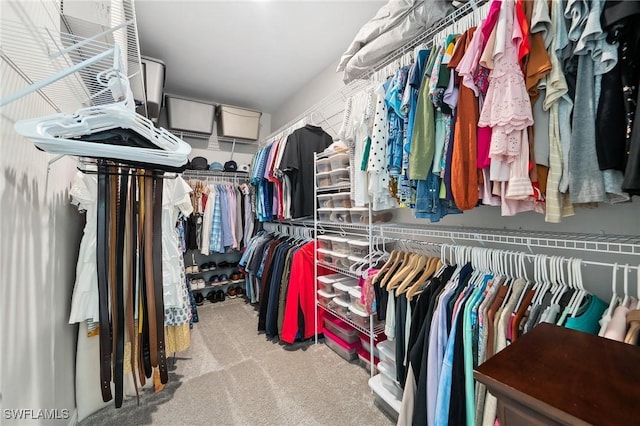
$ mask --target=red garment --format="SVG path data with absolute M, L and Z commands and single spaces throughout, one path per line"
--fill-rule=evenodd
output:
M 208 195 L 206 193 L 202 193 L 201 195 L 202 209 L 204 213 L 206 206 L 206 204 L 208 199 Z
M 517 23 L 520 27 L 523 37 L 521 43 L 519 47 L 518 57 L 521 62 L 530 52 L 530 42 L 529 38 L 530 30 L 526 15 L 524 9 L 523 0 L 517 0 L 515 7 L 516 16 L 515 16 Z
M 315 308 L 314 279 L 314 242 L 312 241 L 303 245 L 292 257 L 290 274 L 285 306 L 284 319 L 280 337 L 282 341 L 292 344 L 295 340 L 299 330 L 299 312 L 302 312 L 304 319 L 304 329 L 300 330 L 302 338 L 305 339 L 312 337 L 315 333 L 314 312 Z M 319 307 L 317 321 L 320 326 L 323 318 L 322 311 Z M 319 270 L 318 274 L 322 276 L 323 272 Z

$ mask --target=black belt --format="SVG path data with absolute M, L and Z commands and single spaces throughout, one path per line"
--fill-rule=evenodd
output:
M 124 259 L 126 216 L 126 206 L 128 183 L 128 175 L 125 174 L 119 177 L 120 182 L 118 198 L 116 230 L 117 234 L 116 239 L 116 287 L 114 302 L 116 315 L 113 321 L 116 348 L 115 355 L 114 378 L 116 395 L 115 396 L 115 402 L 116 408 L 121 407 L 124 394 L 123 383 L 124 367 L 123 369 L 124 353 L 125 314 L 124 309 Z
M 109 190 L 107 170 L 106 166 L 99 164 L 98 169 L 97 220 L 97 270 L 99 301 L 99 336 L 100 358 L 100 376 L 102 397 L 104 402 L 110 401 L 112 397 L 110 384 L 111 382 L 111 346 L 109 312 L 109 284 L 107 267 L 109 260 L 107 249 L 108 244 L 109 217 L 108 212 Z
M 141 180 L 140 191 L 141 191 L 140 202 L 143 206 L 141 210 L 141 228 L 142 232 L 140 256 L 141 262 L 141 268 L 140 295 L 142 303 L 141 318 L 142 316 L 141 355 L 141 359 L 145 377 L 150 378 L 152 374 L 152 368 L 148 308 L 148 301 L 147 282 L 149 274 L 147 264 L 147 255 L 146 240 L 148 232 L 146 223 L 148 214 L 147 210 L 153 208 L 148 203 L 147 197 L 148 187 L 147 182 L 150 178 L 144 176 Z
M 154 298 L 156 317 L 156 329 L 157 333 L 156 340 L 158 353 L 157 356 L 161 383 L 165 385 L 168 381 L 168 373 L 166 361 L 164 334 L 164 313 L 163 290 L 162 255 L 162 216 L 163 186 L 162 173 L 154 173 L 154 189 L 153 212 L 153 259 L 156 259 L 153 263 Z

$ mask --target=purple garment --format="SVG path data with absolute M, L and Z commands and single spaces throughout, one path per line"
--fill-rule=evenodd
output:
M 458 98 L 459 94 L 459 90 L 455 83 L 456 80 L 455 71 L 452 69 L 450 69 L 451 74 L 448 85 L 444 93 L 443 100 L 453 111 L 457 106 Z
M 218 185 L 218 191 L 220 195 L 221 214 L 222 230 L 222 245 L 226 248 L 233 246 L 233 236 L 231 228 L 230 217 L 229 213 L 230 209 L 229 196 L 224 185 Z

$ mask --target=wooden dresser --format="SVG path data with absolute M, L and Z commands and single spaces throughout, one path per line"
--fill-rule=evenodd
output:
M 498 415 L 502 426 L 553 425 L 640 425 L 640 348 L 549 324 L 540 324 L 529 333 L 478 367 L 474 372 L 474 377 L 487 386 L 488 390 L 498 398 Z

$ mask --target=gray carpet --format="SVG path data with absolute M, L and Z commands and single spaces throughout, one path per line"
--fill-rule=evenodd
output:
M 394 424 L 374 404 L 374 397 L 367 385 L 369 371 L 356 364 L 348 363 L 323 344 L 301 345 L 294 350 L 286 350 L 279 344 L 271 342 L 257 332 L 257 314 L 253 307 L 240 298 L 214 304 L 206 302 L 199 310 L 200 322 L 193 327 L 191 348 L 177 356 L 176 362 L 170 369 L 170 381 L 162 392 L 155 394 L 150 391 L 144 393 L 137 408 L 135 398 L 126 401 L 120 409 L 109 406 L 84 420 L 81 425 L 211 424 L 218 425 L 389 425 Z

